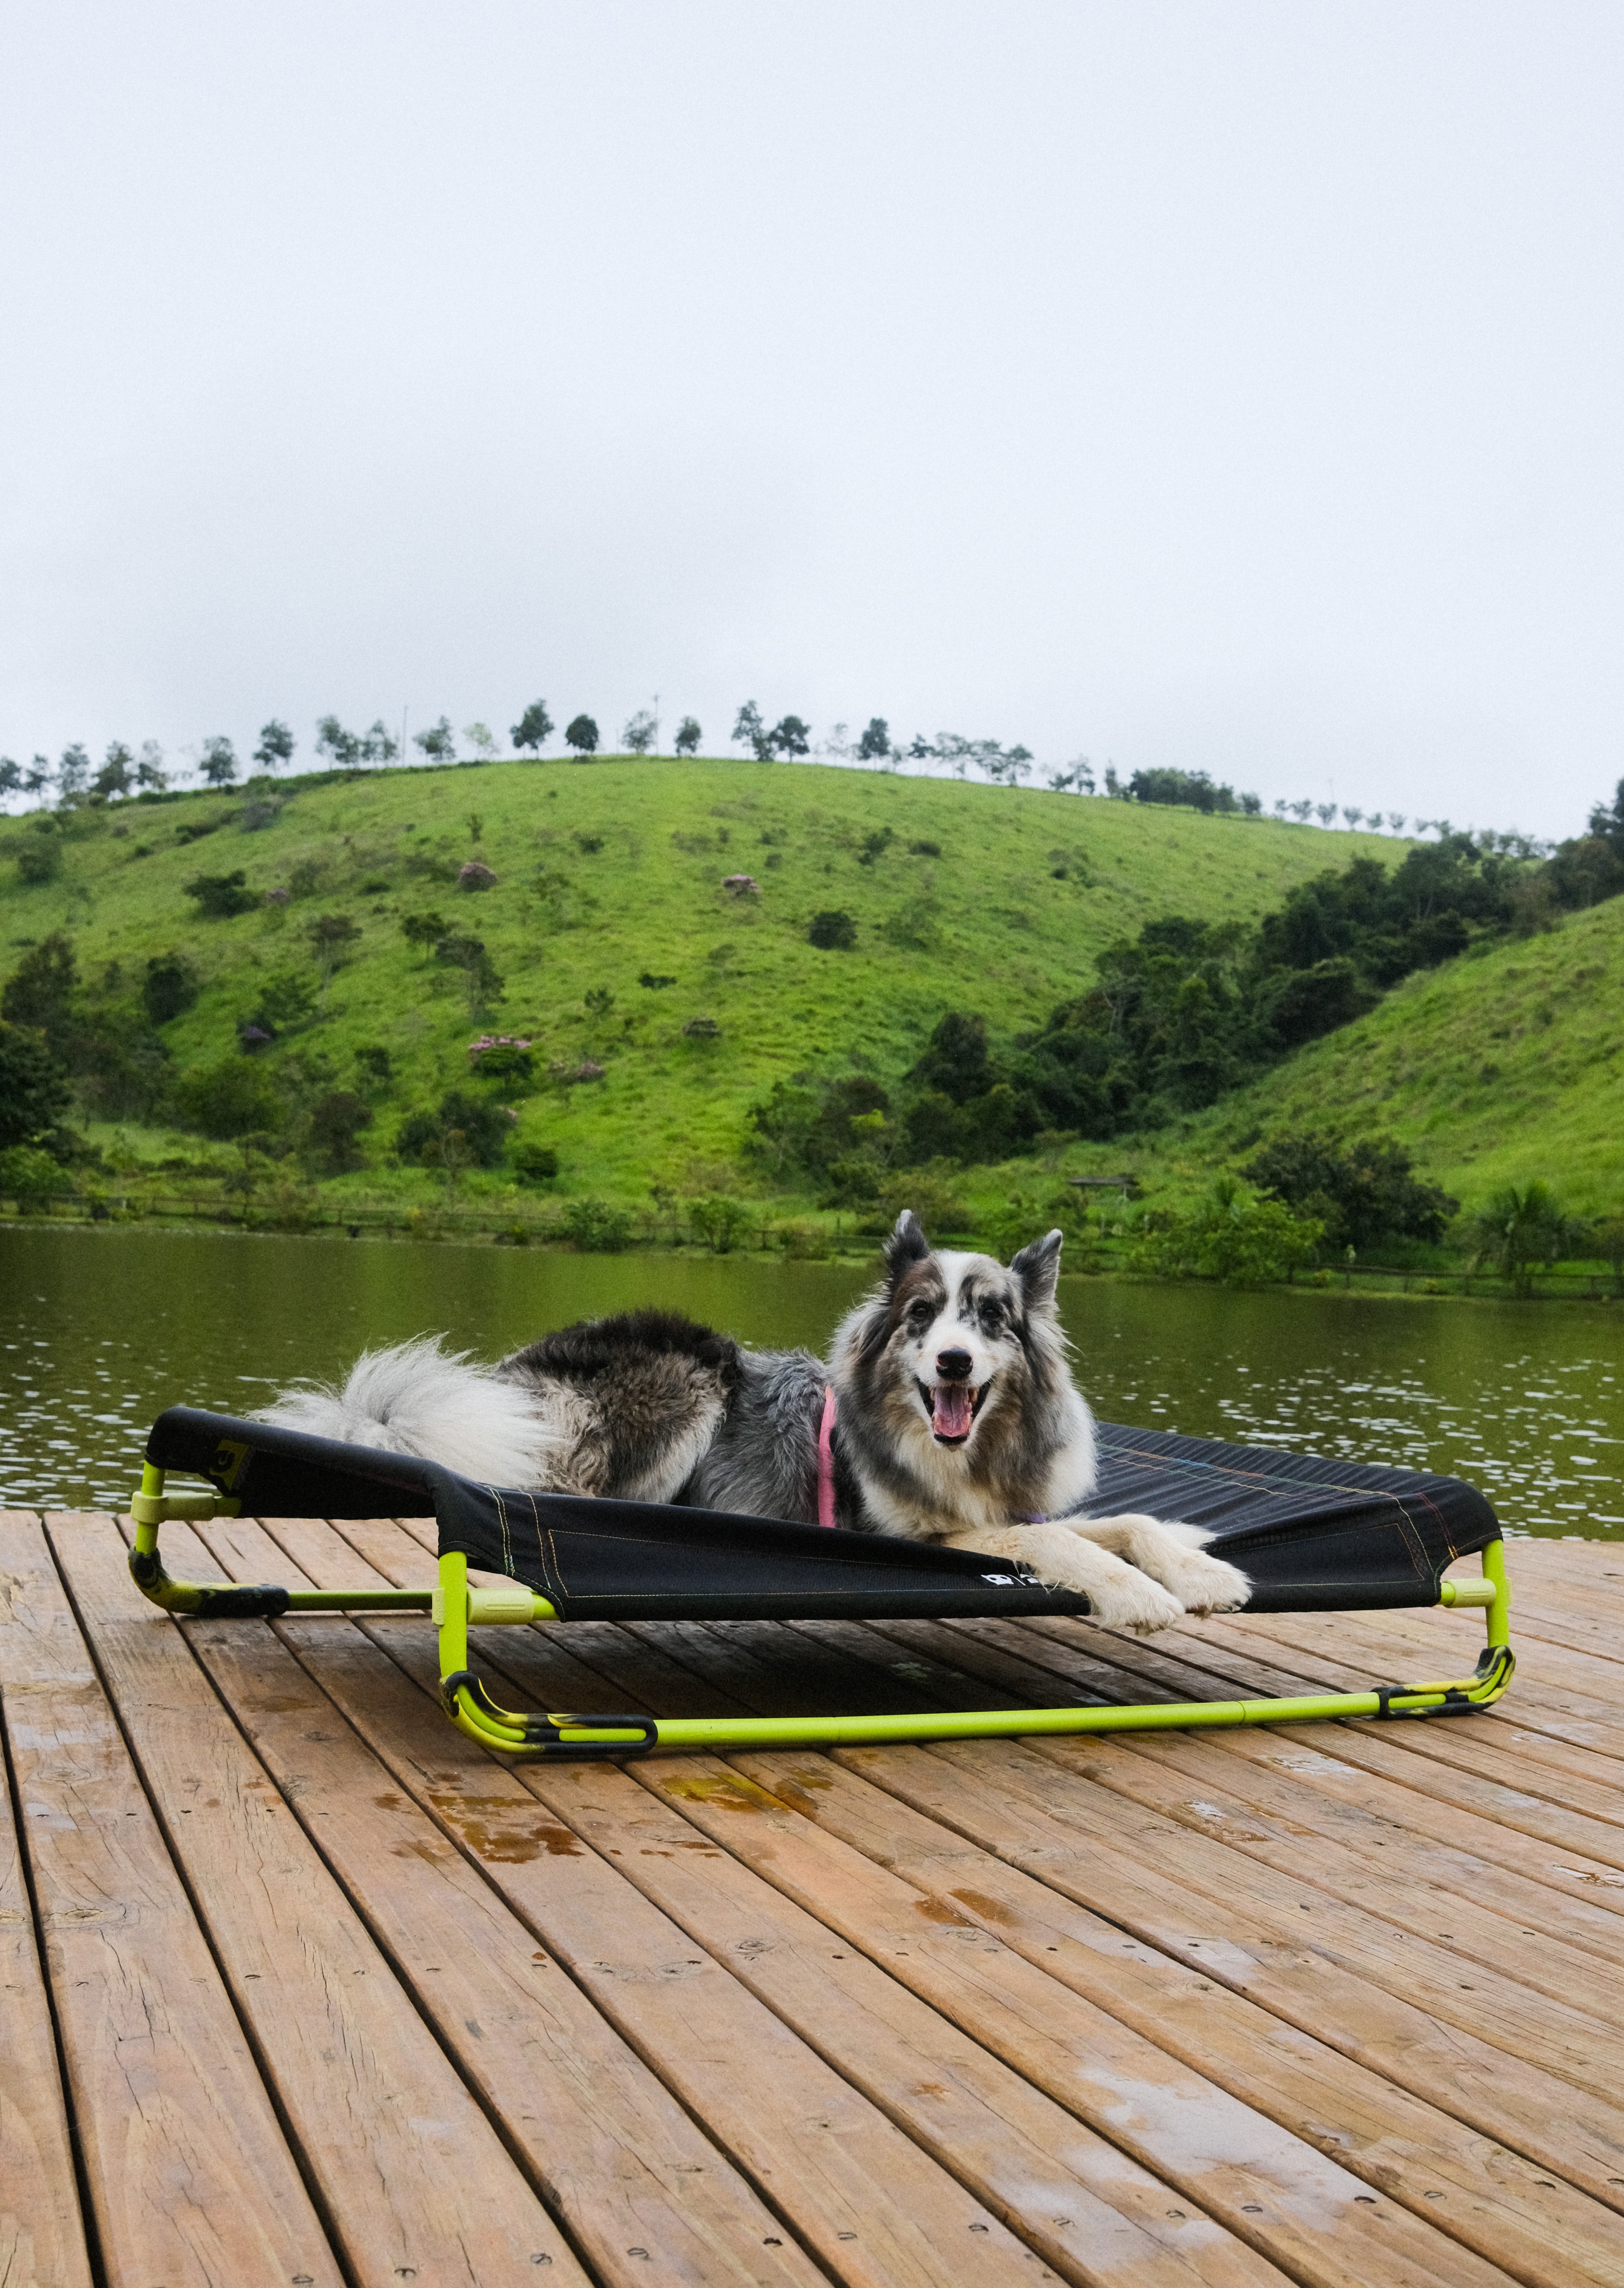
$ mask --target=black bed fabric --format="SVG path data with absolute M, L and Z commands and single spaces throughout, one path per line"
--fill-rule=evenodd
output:
M 1046 1588 L 986 1556 L 861 1534 L 680 1507 L 536 1495 L 481 1486 L 412 1458 L 353 1447 L 281 1428 L 175 1407 L 158 1419 L 147 1448 L 150 1461 L 208 1477 L 248 1514 L 345 1517 L 437 1514 L 441 1551 L 462 1551 L 475 1568 L 511 1576 L 546 1597 L 564 1618 L 773 1618 L 1088 1613 L 1085 1596 Z M 1367 1609 L 1433 1604 L 1446 1565 L 1500 1537 L 1485 1498 L 1457 1479 L 1100 1425 L 1100 1481 L 1091 1514 L 1135 1512 L 1203 1525 L 1215 1536 L 1209 1546 L 1248 1573 L 1254 1611 Z

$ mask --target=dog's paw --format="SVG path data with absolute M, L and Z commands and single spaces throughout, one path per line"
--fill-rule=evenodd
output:
M 1200 1617 L 1237 1610 L 1246 1606 L 1251 1588 L 1247 1575 L 1227 1561 L 1208 1556 L 1197 1551 L 1181 1550 L 1161 1572 L 1162 1580 L 1186 1612 Z
M 1129 1565 L 1114 1566 L 1108 1579 L 1090 1578 L 1084 1585 L 1090 1602 L 1090 1618 L 1100 1625 L 1146 1635 L 1173 1625 L 1184 1617 L 1185 1609 L 1176 1595 Z

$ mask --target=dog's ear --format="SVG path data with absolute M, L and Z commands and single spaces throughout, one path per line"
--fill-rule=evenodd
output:
M 886 1242 L 884 1250 L 890 1279 L 892 1285 L 913 1262 L 923 1259 L 931 1252 L 930 1244 L 915 1213 L 910 1208 L 902 1212 Z
M 1017 1253 L 1009 1266 L 1011 1275 L 1019 1282 L 1028 1311 L 1040 1312 L 1053 1308 L 1064 1233 L 1058 1228 L 1052 1229 L 1041 1240 L 1034 1242 Z

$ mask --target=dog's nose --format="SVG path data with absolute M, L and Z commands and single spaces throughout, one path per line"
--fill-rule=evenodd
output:
M 939 1378 L 949 1381 L 961 1381 L 968 1379 L 972 1367 L 971 1355 L 966 1350 L 955 1348 L 939 1352 L 935 1363 Z

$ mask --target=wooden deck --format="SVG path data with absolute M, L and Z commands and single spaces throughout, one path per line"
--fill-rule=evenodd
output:
M 463 1740 L 437 1712 L 432 1632 L 419 1620 L 174 1624 L 138 1598 L 114 1519 L 0 1517 L 0 1664 L 12 1814 L 0 1833 L 0 2283 L 5 2288 L 564 2284 L 1110 2284 L 1110 2288 L 1481 2288 L 1624 2282 L 1624 1548 L 1518 1542 L 1510 1552 L 1519 1677 L 1500 1711 L 1465 1720 L 509 1768 Z M 1481 1618 L 1440 1614 L 1212 1622 L 1142 1644 L 1078 1623 L 610 1626 L 484 1632 L 477 1657 L 523 1704 L 785 1712 L 1336 1690 L 1470 1668 Z M 416 1527 L 300 1521 L 164 1529 L 171 1569 L 198 1577 L 415 1586 L 432 1571 Z

